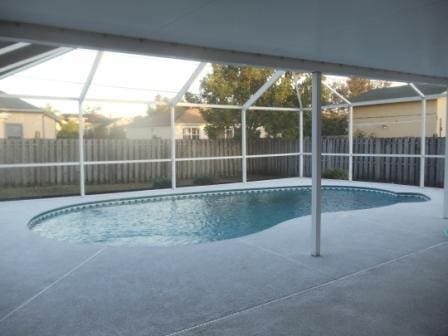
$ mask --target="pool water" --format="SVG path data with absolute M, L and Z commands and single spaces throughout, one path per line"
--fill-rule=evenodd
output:
M 254 233 L 271 227 L 286 220 L 310 214 L 311 194 L 310 187 L 293 187 L 287 188 L 238 190 L 128 199 L 81 204 L 57 209 L 42 214 L 33 218 L 29 224 L 32 230 L 46 237 L 80 243 L 104 243 L 111 244 L 165 246 L 192 244 L 234 238 Z M 322 187 L 322 212 L 330 212 L 380 207 L 402 202 L 422 202 L 428 200 L 426 196 L 418 194 L 401 194 L 383 190 L 351 187 Z

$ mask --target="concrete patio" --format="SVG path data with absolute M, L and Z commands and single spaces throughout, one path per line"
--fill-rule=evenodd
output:
M 325 180 L 323 184 L 338 184 L 375 187 L 396 191 L 419 192 L 429 196 L 431 201 L 419 203 L 404 203 L 373 209 L 323 214 L 322 257 L 310 257 L 310 217 L 304 217 L 284 222 L 267 230 L 240 238 L 204 244 L 172 247 L 143 247 L 84 245 L 46 239 L 29 230 L 26 224 L 31 217 L 47 209 L 83 201 L 128 196 L 170 193 L 170 190 L 88 196 L 84 199 L 73 197 L 0 202 L 0 270 L 0 335 L 134 335 L 386 335 L 448 335 L 448 239 L 442 231 L 448 227 L 448 221 L 442 219 L 443 190 L 384 184 Z M 182 191 L 310 184 L 310 179 L 285 179 L 273 181 L 178 189 Z

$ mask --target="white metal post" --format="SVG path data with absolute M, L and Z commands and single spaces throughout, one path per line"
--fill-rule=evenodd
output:
M 303 114 L 304 112 L 302 108 L 299 113 L 299 150 L 300 154 L 299 159 L 299 175 L 302 179 L 304 172 L 304 145 L 303 126 Z
M 299 165 L 299 177 L 303 177 L 304 160 L 304 156 L 303 151 L 304 153 L 303 138 L 303 114 L 304 112 L 303 105 L 299 89 L 299 84 L 297 76 L 297 72 L 293 74 L 294 84 L 298 101 L 300 110 L 299 111 Z
M 349 127 L 348 131 L 349 143 L 349 158 L 348 177 L 349 181 L 353 181 L 353 106 L 351 103 L 349 106 Z
M 425 171 L 426 157 L 425 159 L 426 151 L 426 122 L 427 106 L 427 102 L 426 98 L 422 98 L 421 117 L 421 150 L 420 155 L 421 153 L 420 160 L 420 187 L 424 187 L 425 185 Z
M 313 72 L 312 75 L 312 184 L 311 207 L 311 233 L 312 239 L 311 252 L 312 256 L 320 256 L 321 252 L 321 149 L 322 145 L 321 122 L 321 72 Z
M 247 142 L 246 121 L 246 109 L 242 109 L 241 114 L 241 139 L 242 167 L 242 181 L 243 183 L 247 183 Z
M 79 176 L 80 182 L 79 180 L 80 186 L 80 196 L 83 197 L 85 196 L 85 175 L 84 152 L 84 145 L 83 141 L 84 133 L 83 107 L 83 103 L 82 100 L 78 100 L 78 119 L 79 127 L 78 131 L 79 151 L 79 170 L 80 168 Z
M 170 116 L 171 138 L 171 180 L 172 190 L 176 189 L 176 137 L 175 116 L 175 106 L 171 104 L 170 109 Z
M 426 121 L 427 101 L 426 97 L 422 91 L 413 83 L 409 83 L 409 86 L 420 96 L 421 100 L 421 128 L 420 143 L 421 147 L 420 152 L 420 170 L 419 168 L 420 175 L 420 179 L 419 183 L 420 187 L 425 187 L 425 167 L 426 157 L 425 159 L 426 151 Z
M 443 216 L 444 218 L 448 218 L 448 88 L 447 91 L 445 95 L 446 102 L 445 103 L 445 107 L 446 111 L 445 112 L 445 151 L 444 172 L 444 203 Z

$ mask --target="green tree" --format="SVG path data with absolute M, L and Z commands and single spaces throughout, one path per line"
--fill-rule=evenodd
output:
M 185 97 L 188 102 L 197 103 L 243 105 L 269 78 L 273 74 L 273 70 L 267 69 L 226 65 L 213 65 L 213 71 L 204 78 L 201 83 L 201 91 L 199 97 L 187 92 Z M 266 133 L 267 137 L 278 138 L 297 139 L 299 132 L 299 116 L 297 112 L 249 110 L 246 119 L 248 138 L 258 138 L 262 128 Z M 260 97 L 256 104 L 260 106 L 295 107 L 299 106 L 297 95 L 292 73 L 287 71 L 277 82 Z M 236 109 L 209 109 L 201 111 L 207 123 L 206 132 L 210 138 L 217 138 L 227 127 L 235 127 L 235 136 L 240 137 L 241 110 Z M 311 75 L 304 74 L 300 76 L 298 90 L 301 96 L 303 104 L 306 108 L 311 105 Z M 310 135 L 311 113 L 304 113 L 304 135 Z M 322 103 L 325 104 L 331 101 L 331 95 L 329 90 L 323 87 L 322 94 Z M 329 114 L 327 118 L 331 125 L 334 114 Z M 338 133 L 335 126 L 330 126 L 334 133 Z M 340 133 L 346 132 L 346 127 L 339 129 Z M 340 124 L 339 115 L 335 123 Z
M 67 121 L 69 122 L 64 123 L 61 128 L 58 132 L 57 134 L 57 138 L 78 138 L 79 132 L 79 127 L 77 122 L 71 121 Z
M 361 94 L 371 90 L 380 88 L 389 87 L 392 83 L 385 81 L 371 80 L 366 78 L 352 77 L 347 79 L 346 84 L 346 88 L 340 88 L 341 91 L 345 89 L 345 94 L 348 99 L 355 97 Z

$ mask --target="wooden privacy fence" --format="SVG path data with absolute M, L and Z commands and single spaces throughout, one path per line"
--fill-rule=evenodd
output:
M 0 144 L 0 164 L 56 162 L 73 162 L 73 166 L 15 168 L 0 168 L 0 187 L 11 186 L 37 186 L 57 184 L 75 184 L 79 182 L 79 167 L 76 163 L 79 157 L 78 139 L 35 139 L 31 140 L 1 139 Z M 170 141 L 157 139 L 141 140 L 85 139 L 84 143 L 85 161 L 107 161 L 161 159 L 170 159 Z M 353 176 L 354 180 L 377 181 L 417 185 L 419 181 L 420 158 L 374 157 L 353 157 Z M 104 164 L 86 165 L 86 184 L 145 183 L 162 177 L 169 178 L 171 162 L 151 163 Z M 219 160 L 177 161 L 177 179 L 184 180 L 206 177 L 237 178 L 241 176 L 241 159 Z M 176 140 L 176 158 L 198 157 L 241 156 L 241 145 L 239 140 Z M 420 138 L 355 138 L 354 143 L 354 153 L 387 154 L 420 154 Z M 248 158 L 248 178 L 277 177 L 291 177 L 299 175 L 299 156 L 294 156 L 263 158 Z M 299 142 L 295 140 L 269 139 L 248 140 L 247 155 L 256 155 L 299 152 Z M 427 158 L 425 166 L 425 182 L 427 186 L 443 186 L 444 162 L 439 158 Z M 323 153 L 348 153 L 348 137 L 324 137 L 323 142 Z M 323 172 L 335 169 L 348 170 L 349 157 L 339 156 L 324 156 L 322 162 Z M 444 154 L 444 138 L 426 138 L 426 154 Z M 310 176 L 310 155 L 304 155 L 304 176 Z M 311 152 L 310 138 L 304 138 L 304 152 Z

